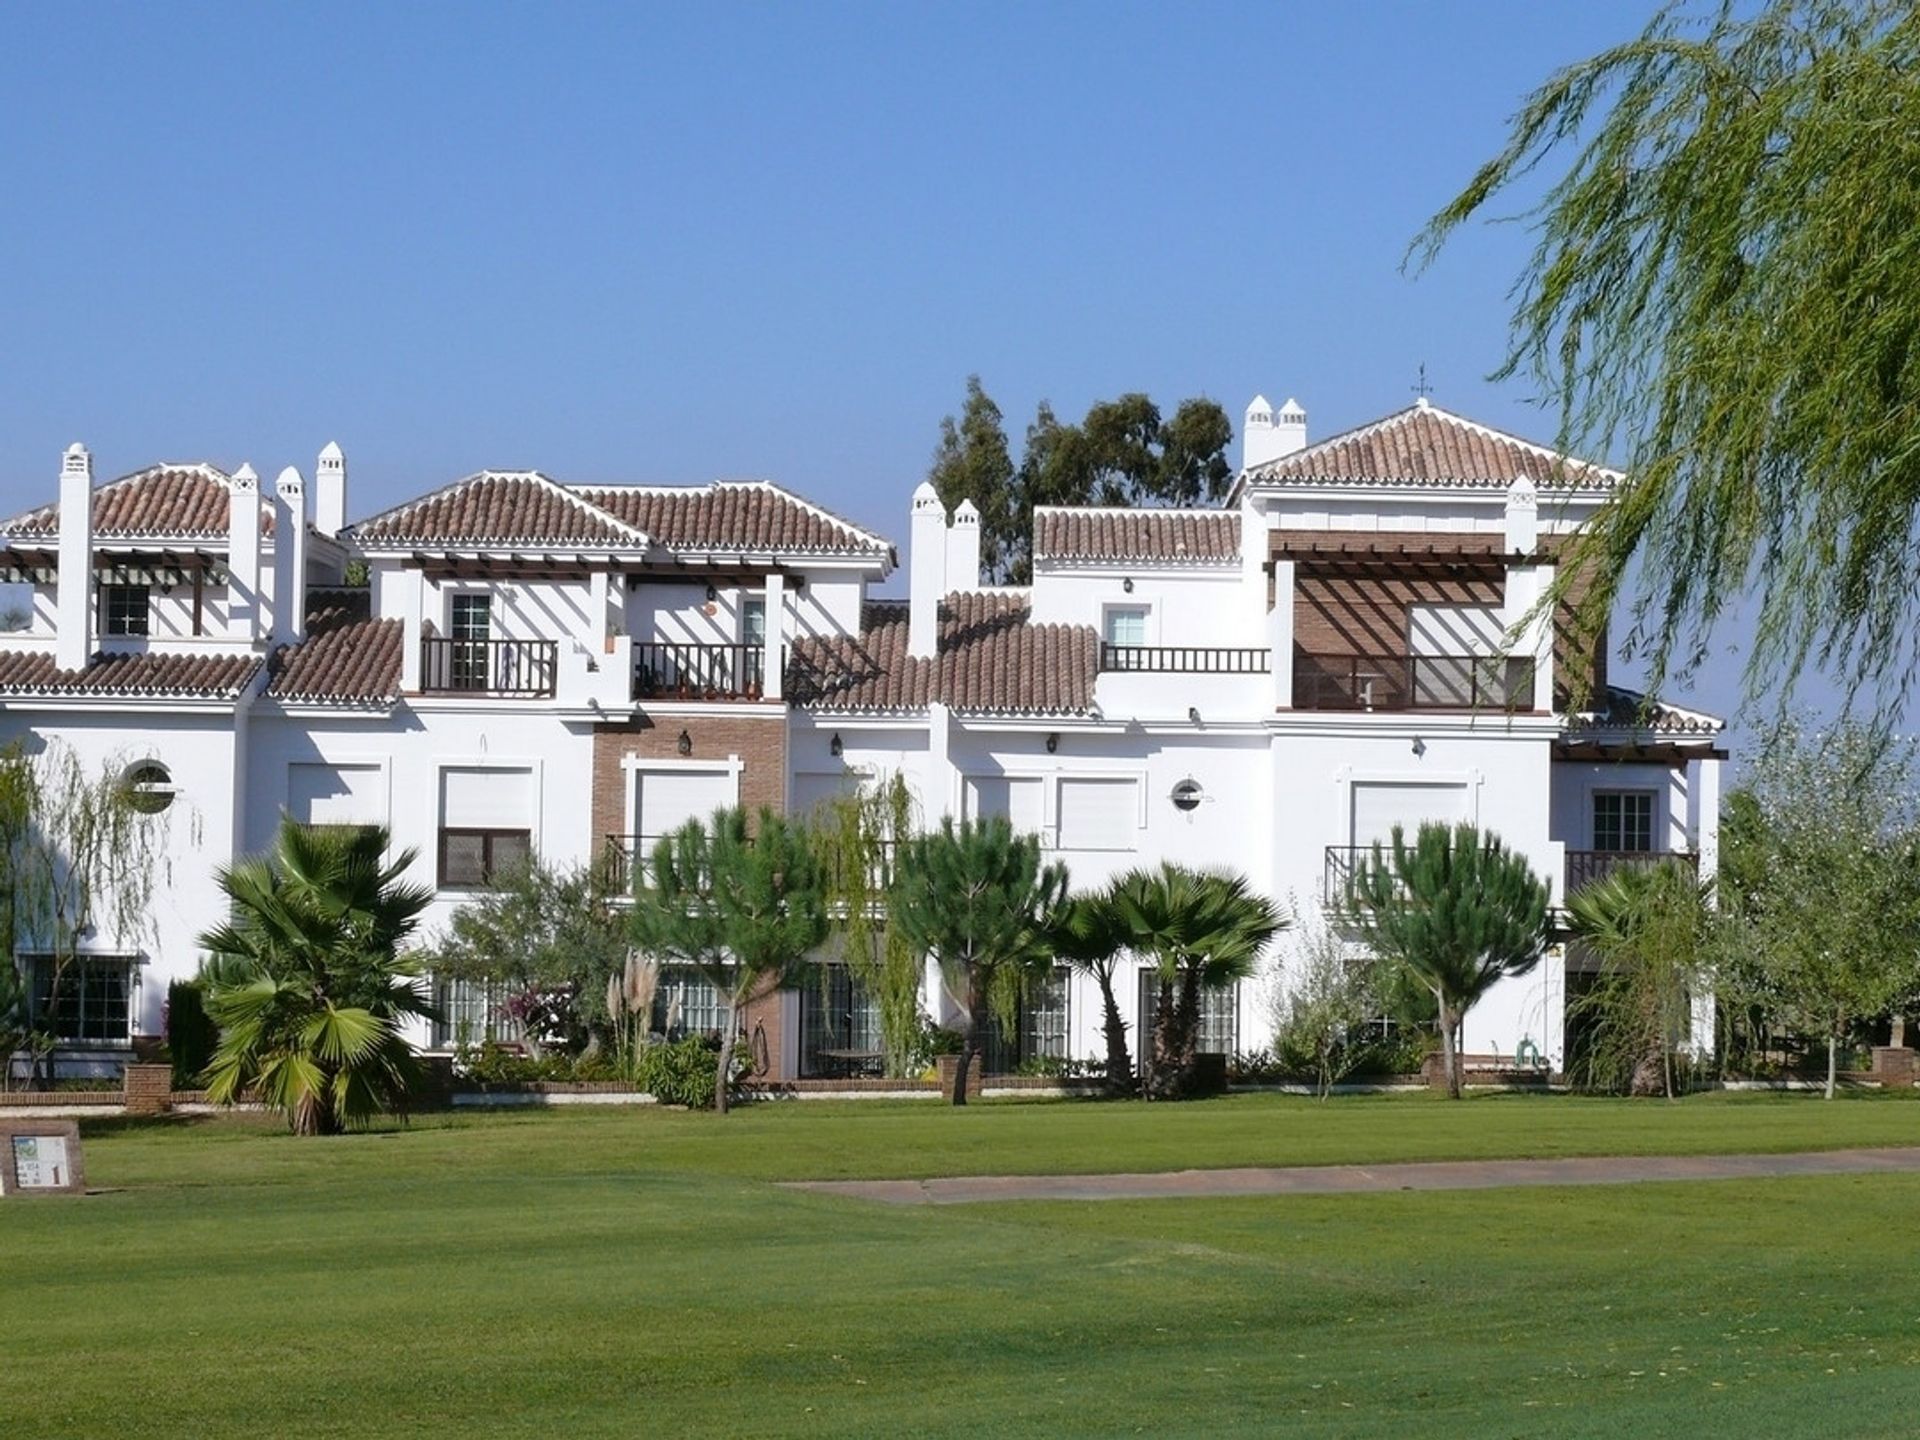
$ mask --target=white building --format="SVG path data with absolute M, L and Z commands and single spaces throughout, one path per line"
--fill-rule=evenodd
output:
M 1597 711 L 1570 715 L 1562 698 L 1573 657 L 1532 614 L 1568 535 L 1606 501 L 1617 476 L 1422 404 L 1310 446 L 1301 408 L 1255 401 L 1246 414 L 1245 465 L 1225 505 L 1204 511 L 1044 509 L 1035 516 L 1031 587 L 982 587 L 977 515 L 945 512 L 928 486 L 913 494 L 907 600 L 871 597 L 896 564 L 891 544 L 769 484 L 573 488 L 534 472 L 483 472 L 348 527 L 345 460 L 332 445 L 319 458 L 311 494 L 291 467 L 264 498 L 251 471 L 164 464 L 95 488 L 85 450 L 67 452 L 56 502 L 0 525 L 13 630 L 0 635 L 0 740 L 61 738 L 97 764 L 144 765 L 143 783 L 172 789 L 173 872 L 147 934 L 90 936 L 88 979 L 66 1024 L 77 1049 L 109 1056 L 161 1028 L 166 981 L 198 968 L 194 936 L 221 915 L 213 868 L 268 844 L 282 812 L 310 822 L 386 823 L 437 892 L 434 926 L 493 871 L 533 851 L 555 863 L 618 863 L 685 819 L 729 802 L 804 812 L 830 793 L 898 771 L 928 817 L 1006 814 L 1066 863 L 1077 888 L 1161 859 L 1236 869 L 1311 918 L 1359 848 L 1421 818 L 1472 819 L 1527 855 L 1563 899 L 1568 886 L 1646 852 L 1683 852 L 1715 865 L 1721 723 L 1599 684 Z M 825 1072 L 871 1037 L 871 1011 L 844 983 L 769 996 L 750 1019 L 770 1071 L 781 1079 Z M 1562 1060 L 1566 961 L 1557 951 L 1530 976 L 1505 982 L 1467 1017 L 1468 1052 Z M 1067 978 L 1036 989 L 1017 1034 L 996 1040 L 992 1060 L 1101 1054 L 1097 993 Z M 1222 996 L 1207 1016 L 1210 1045 L 1249 1051 L 1271 1038 L 1263 980 Z M 1129 982 L 1121 1001 L 1137 1022 L 1143 990 Z M 349 561 L 364 563 L 367 585 L 344 586 Z M 929 1010 L 952 1012 L 931 976 Z

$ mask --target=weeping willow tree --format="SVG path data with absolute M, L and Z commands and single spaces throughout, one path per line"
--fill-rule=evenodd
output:
M 22 954 L 34 956 L 43 967 L 41 984 L 28 977 L 32 1031 L 28 1038 L 37 1084 L 51 1086 L 58 1037 L 54 1032 L 76 967 L 97 940 L 128 947 L 138 944 L 151 928 L 151 903 L 157 888 L 171 879 L 173 825 L 166 809 L 180 802 L 133 779 L 139 769 L 125 755 L 109 757 L 93 769 L 66 743 L 51 739 L 34 752 L 17 743 L 0 750 L 0 939 L 6 946 L 5 964 Z M 198 844 L 198 820 L 189 810 L 184 821 L 188 842 Z
M 1679 4 L 1664 8 L 1641 36 L 1556 73 L 1524 102 L 1505 145 L 1414 241 L 1408 263 L 1420 268 L 1461 225 L 1559 156 L 1567 163 L 1522 213 L 1537 243 L 1515 286 L 1512 351 L 1496 378 L 1525 375 L 1558 407 L 1564 450 L 1622 457 L 1630 477 L 1561 572 L 1563 583 L 1589 569 L 1597 582 L 1578 604 L 1581 628 L 1592 630 L 1624 599 L 1631 617 L 1627 645 L 1644 655 L 1656 680 L 1699 663 L 1716 620 L 1750 592 L 1758 605 L 1758 634 L 1745 677 L 1750 695 L 1779 694 L 1812 662 L 1843 680 L 1849 696 L 1878 687 L 1893 714 L 1905 703 L 1920 651 L 1914 596 L 1916 506 L 1920 506 L 1920 108 L 1920 15 L 1894 0 L 1776 0 L 1757 6 Z
M 826 902 L 839 938 L 843 960 L 852 977 L 877 1003 L 884 1074 L 891 1078 L 906 1078 L 919 1055 L 924 959 L 897 926 L 886 923 L 886 902 L 895 882 L 896 857 L 916 828 L 914 800 L 902 774 L 896 773 L 824 802 L 808 817 L 824 884 Z M 823 966 L 819 980 L 824 987 L 830 977 Z

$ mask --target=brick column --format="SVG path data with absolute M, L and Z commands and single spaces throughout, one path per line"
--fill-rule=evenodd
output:
M 167 1113 L 170 1109 L 172 1089 L 172 1065 L 128 1063 L 124 1068 L 123 1086 L 125 1095 L 125 1113 L 130 1116 L 153 1116 Z
M 1872 1048 L 1872 1075 L 1888 1088 L 1907 1088 L 1915 1085 L 1915 1050 L 1902 1046 L 1887 1046 Z

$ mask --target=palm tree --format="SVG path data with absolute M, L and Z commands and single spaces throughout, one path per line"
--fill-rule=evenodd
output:
M 1251 975 L 1264 948 L 1292 919 L 1281 907 L 1253 890 L 1243 875 L 1195 870 L 1166 861 L 1156 870 L 1133 870 L 1116 879 L 1104 899 L 1126 937 L 1126 946 L 1151 963 L 1158 986 L 1146 1086 L 1147 1098 L 1178 1098 L 1189 1093 L 1194 1084 L 1202 989 L 1223 989 Z
M 332 1134 L 384 1111 L 403 1111 L 419 1076 L 413 1051 L 401 1029 L 406 1019 L 433 1017 L 420 988 L 418 967 L 398 953 L 431 899 L 430 889 L 400 881 L 416 857 L 410 849 L 389 862 L 387 830 L 374 827 L 309 827 L 284 819 L 272 853 L 222 868 L 217 877 L 232 904 L 232 919 L 199 937 L 210 957 L 207 1013 L 222 1027 L 221 1039 L 207 1072 L 209 1097 L 228 1105 L 249 1091 L 286 1116 L 296 1135 Z
M 1464 1015 L 1501 977 L 1522 975 L 1536 966 L 1548 942 L 1548 888 L 1523 857 L 1507 850 L 1500 838 L 1468 824 L 1425 822 L 1409 846 L 1399 825 L 1393 828 L 1390 854 L 1376 843 L 1370 857 L 1357 866 L 1342 906 L 1379 958 L 1402 963 L 1435 997 L 1449 1096 L 1461 1098 L 1458 1034 Z
M 1059 907 L 1046 934 L 1054 955 L 1095 980 L 1101 994 L 1108 1089 L 1115 1094 L 1130 1093 L 1136 1084 L 1127 1041 L 1127 1027 L 1117 1002 L 1114 985 L 1118 962 L 1127 945 L 1128 933 L 1107 891 L 1070 898 Z
M 1066 870 L 1058 864 L 1042 865 L 1038 837 L 1016 834 L 1005 816 L 955 824 L 944 819 L 939 830 L 910 838 L 903 847 L 890 900 L 890 919 L 916 949 L 937 959 L 951 989 L 965 998 L 964 1038 L 951 1101 L 962 1106 L 981 1022 L 989 1003 L 1004 1024 L 1013 1024 L 1023 984 L 1050 963 L 1049 927 L 1066 889 Z
M 718 1055 L 714 1109 L 724 1115 L 728 1108 L 732 1056 L 745 1006 L 760 993 L 793 983 L 807 957 L 827 939 L 828 917 L 822 877 L 807 830 L 763 807 L 750 835 L 744 810 L 724 807 L 706 824 L 694 819 L 658 842 L 650 859 L 650 884 L 636 890 L 631 935 L 642 951 L 695 968 L 725 997 L 729 1009 Z
M 1638 1095 L 1674 1094 L 1672 1059 L 1675 1044 L 1689 1033 L 1692 1000 L 1707 979 L 1703 937 L 1712 885 L 1673 859 L 1650 865 L 1623 866 L 1568 897 L 1569 930 L 1602 962 L 1592 990 L 1568 1006 L 1569 1022 L 1587 1022 L 1590 1038 L 1580 1062 L 1590 1082 Z

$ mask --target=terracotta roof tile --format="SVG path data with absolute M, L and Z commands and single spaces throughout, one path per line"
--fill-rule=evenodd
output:
M 155 653 L 95 654 L 84 671 L 59 671 L 52 652 L 43 651 L 0 651 L 0 694 L 85 697 L 234 698 L 244 691 L 260 667 L 261 659 L 252 655 Z
M 1034 558 L 1101 561 L 1145 561 L 1182 564 L 1197 564 L 1237 559 L 1240 541 L 1240 514 L 1235 510 L 1116 509 L 1089 507 L 1037 507 L 1034 514 Z
M 1543 489 L 1609 490 L 1621 479 L 1617 472 L 1559 455 L 1550 449 L 1421 403 L 1380 420 L 1329 438 L 1247 471 L 1248 484 L 1337 483 L 1505 488 L 1523 477 Z
M 890 543 L 776 486 L 762 482 L 719 482 L 702 487 L 615 487 L 582 489 L 584 498 L 670 549 L 698 551 L 738 551 L 891 555 Z
M 162 464 L 113 480 L 94 489 L 93 522 L 97 539 L 181 538 L 208 539 L 227 537 L 231 510 L 229 476 L 210 464 Z M 52 538 L 59 533 L 58 503 L 36 508 L 0 524 L 0 532 L 16 537 Z M 273 506 L 264 502 L 260 506 L 262 534 L 272 534 Z
M 868 607 L 870 626 L 860 636 L 802 640 L 793 647 L 790 698 L 805 707 L 828 712 L 917 710 L 937 701 L 967 713 L 1084 714 L 1092 709 L 1098 662 L 1098 637 L 1093 627 L 1032 623 L 1026 595 L 960 591 L 942 602 L 937 654 L 932 659 L 907 655 L 908 624 L 904 606 L 879 604 Z
M 1631 730 L 1673 734 L 1706 735 L 1717 734 L 1725 729 L 1726 722 L 1717 716 L 1680 707 L 1623 687 L 1609 685 L 1601 688 L 1594 698 L 1594 708 L 1570 718 L 1569 728 L 1576 731 L 1599 730 Z
M 581 545 L 596 549 L 644 547 L 647 538 L 574 492 L 536 472 L 483 472 L 348 527 L 351 538 L 368 545 Z
M 277 648 L 269 662 L 270 676 L 265 694 L 278 699 L 303 703 L 390 704 L 399 699 L 402 668 L 403 622 L 397 619 L 368 619 L 365 604 L 329 594 L 330 603 L 309 617 L 307 636 L 296 645 Z

